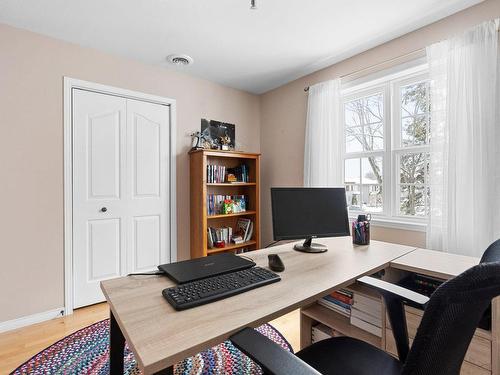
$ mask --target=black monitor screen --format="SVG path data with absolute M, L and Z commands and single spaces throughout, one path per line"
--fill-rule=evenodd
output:
M 274 240 L 299 239 L 310 237 L 324 237 L 345 236 L 349 236 L 349 229 L 345 189 L 343 188 L 271 188 L 272 210 Z

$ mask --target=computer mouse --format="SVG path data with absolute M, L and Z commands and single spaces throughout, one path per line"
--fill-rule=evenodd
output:
M 281 272 L 285 270 L 285 268 L 284 264 L 278 254 L 269 254 L 268 256 L 269 264 L 269 268 L 273 271 L 277 272 Z

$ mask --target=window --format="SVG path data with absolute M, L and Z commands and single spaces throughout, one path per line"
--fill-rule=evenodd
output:
M 427 217 L 430 198 L 430 190 L 428 184 L 430 125 L 429 81 L 425 74 L 420 73 L 379 80 L 371 85 L 367 83 L 363 89 L 349 89 L 344 91 L 343 109 L 344 129 L 344 179 L 347 201 L 350 212 L 363 211 L 386 217 L 423 218 Z

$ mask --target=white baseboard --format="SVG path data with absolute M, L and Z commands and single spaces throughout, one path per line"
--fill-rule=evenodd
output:
M 0 322 L 0 333 L 12 330 L 26 326 L 56 318 L 57 317 L 61 317 L 64 310 L 63 307 L 27 316 L 7 321 Z

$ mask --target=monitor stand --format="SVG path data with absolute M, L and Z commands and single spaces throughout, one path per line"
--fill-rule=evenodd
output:
M 316 243 L 312 243 L 312 237 L 307 237 L 302 245 L 298 244 L 294 244 L 294 250 L 309 253 L 322 253 L 327 251 L 328 250 L 327 246 L 320 244 Z

